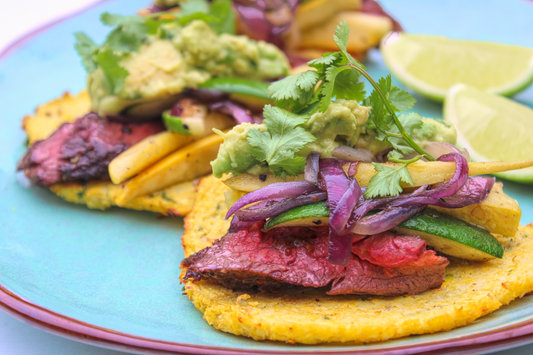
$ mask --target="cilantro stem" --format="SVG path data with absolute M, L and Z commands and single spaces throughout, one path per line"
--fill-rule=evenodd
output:
M 381 89 L 368 73 L 362 68 L 354 64 L 350 61 L 347 65 L 356 70 L 364 76 L 370 83 L 378 93 L 381 97 L 387 109 L 390 113 L 393 119 L 401 134 L 402 135 L 397 135 L 387 132 L 383 132 L 386 134 L 394 137 L 403 138 L 415 151 L 424 156 L 429 160 L 433 161 L 437 160 L 424 150 L 415 142 L 412 139 L 409 135 L 405 130 L 403 126 L 399 120 L 394 110 L 391 106 L 388 99 L 384 94 Z
M 404 164 L 409 164 L 413 163 L 417 161 L 423 157 L 423 155 L 419 155 L 409 160 L 404 160 L 392 158 L 390 158 L 388 159 L 392 162 Z

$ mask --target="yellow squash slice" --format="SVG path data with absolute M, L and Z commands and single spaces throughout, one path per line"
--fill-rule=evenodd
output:
M 338 13 L 322 24 L 313 27 L 301 33 L 298 45 L 299 48 L 320 48 L 334 51 L 339 49 L 331 36 L 342 19 L 347 22 L 350 28 L 351 35 L 347 45 L 347 51 L 357 53 L 364 52 L 373 47 L 377 46 L 383 36 L 392 30 L 392 21 L 387 17 L 352 11 Z
M 489 231 L 490 233 L 508 236 L 514 236 L 519 228 L 522 212 L 517 201 L 504 193 L 502 183 L 496 183 L 487 198 L 478 204 L 455 209 L 444 208 L 432 206 L 431 208 L 473 224 L 478 225 Z
M 451 162 L 425 162 L 419 161 L 409 165 L 408 169 L 413 181 L 415 187 L 421 186 L 426 184 L 430 185 L 443 182 L 451 178 L 455 170 L 455 163 Z M 273 183 L 287 181 L 304 180 L 303 174 L 296 176 L 290 176 L 285 180 L 278 176 L 268 174 L 263 182 L 257 175 L 245 174 L 224 179 L 225 184 L 233 189 L 247 192 L 251 192 Z M 533 166 L 533 159 L 528 161 L 508 162 L 473 162 L 469 163 L 469 176 L 495 173 L 525 168 Z M 378 173 L 371 163 L 359 163 L 357 167 L 357 171 L 355 176 L 360 186 L 367 186 L 371 178 Z M 398 165 L 391 163 L 387 163 L 383 165 L 394 167 Z M 350 164 L 346 164 L 342 167 L 347 172 Z M 410 185 L 402 183 L 402 187 L 409 187 Z
M 37 107 L 34 114 L 23 117 L 23 128 L 28 136 L 30 144 L 46 138 L 54 132 L 61 124 L 73 121 L 77 118 L 81 117 L 90 111 L 90 101 L 86 91 L 82 90 L 76 95 L 66 93 L 59 97 Z M 152 211 L 160 214 L 181 216 L 185 215 L 191 210 L 195 197 L 196 181 L 185 181 L 160 190 L 148 195 L 135 198 L 121 206 L 129 209 Z M 122 191 L 122 185 L 115 185 L 109 181 L 92 181 L 87 183 L 70 182 L 54 184 L 49 189 L 60 197 L 70 202 L 84 204 L 90 208 L 103 210 L 117 205 L 117 199 Z
M 304 2 L 298 6 L 295 16 L 295 23 L 299 30 L 303 31 L 328 21 L 338 12 L 350 10 L 359 10 L 362 5 L 362 0 L 312 0 L 310 1 Z
M 119 206 L 124 206 L 133 199 L 162 189 L 168 186 L 190 180 L 209 173 L 211 170 L 210 162 L 216 158 L 220 144 L 223 142 L 223 138 L 216 134 L 212 134 L 176 151 L 142 172 L 124 185 L 122 192 L 117 202 Z
M 199 139 L 212 134 L 212 129 L 215 128 L 222 130 L 230 127 L 234 125 L 235 121 L 229 116 L 214 112 L 207 114 L 204 121 L 205 125 L 203 134 L 197 135 L 183 135 L 166 131 L 146 138 L 128 149 L 113 159 L 109 166 L 109 173 L 112 181 L 116 184 L 121 183 L 143 171 L 171 153 L 181 148 L 186 146 Z

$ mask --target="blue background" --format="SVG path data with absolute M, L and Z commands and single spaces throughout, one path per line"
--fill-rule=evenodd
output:
M 145 0 L 116 0 L 97 7 L 47 30 L 17 49 L 0 62 L 0 183 L 0 283 L 12 291 L 39 305 L 92 324 L 146 337 L 178 341 L 192 341 L 200 344 L 244 347 L 289 351 L 295 347 L 274 343 L 260 343 L 217 332 L 202 320 L 200 314 L 181 293 L 178 268 L 182 255 L 179 237 L 182 231 L 182 221 L 178 219 L 157 220 L 154 214 L 112 209 L 105 213 L 66 203 L 47 191 L 29 186 L 19 174 L 14 174 L 14 166 L 25 150 L 23 133 L 19 128 L 19 118 L 31 112 L 35 106 L 57 96 L 65 90 L 76 92 L 83 88 L 85 76 L 73 47 L 73 31 L 84 31 L 99 43 L 108 31 L 98 23 L 98 15 L 104 11 L 130 15 L 145 4 Z M 529 46 L 533 46 L 533 3 L 518 0 L 512 1 L 389 1 L 381 1 L 409 32 L 446 35 L 450 37 L 486 40 Z M 522 223 L 533 222 L 533 186 L 506 182 L 504 190 L 519 200 L 524 212 Z M 32 330 L 35 341 L 26 342 L 12 354 L 38 354 L 57 353 L 54 343 L 61 339 Z M 473 326 L 442 334 L 418 337 L 414 342 L 453 336 L 477 329 L 497 327 L 501 320 L 495 315 Z M 509 323 L 520 317 L 533 317 L 532 302 L 521 302 L 520 306 L 499 312 Z M 417 110 L 426 116 L 440 117 L 441 105 L 418 96 Z M 372 52 L 367 65 L 373 77 L 388 73 L 378 52 Z M 112 353 L 61 340 L 65 346 L 62 353 Z M 514 97 L 533 108 L 533 87 Z M 13 323 L 12 329 L 26 329 L 17 322 L 2 315 L 1 321 Z M 17 336 L 2 333 L 0 337 L 12 339 Z

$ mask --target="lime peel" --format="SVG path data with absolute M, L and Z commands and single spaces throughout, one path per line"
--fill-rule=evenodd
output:
M 381 51 L 386 65 L 396 78 L 403 84 L 424 96 L 440 101 L 444 99 L 450 87 L 458 83 L 463 83 L 491 93 L 509 96 L 518 93 L 530 85 L 533 81 L 533 49 L 521 46 L 483 41 L 460 40 L 437 36 L 402 33 L 391 33 L 382 40 Z
M 443 116 L 454 124 L 458 133 L 459 144 L 469 150 L 474 161 L 513 161 L 533 159 L 533 109 L 503 97 L 485 92 L 463 84 L 457 84 L 451 88 L 445 99 Z M 496 176 L 510 180 L 527 183 L 533 183 L 533 167 L 523 169 L 493 174 Z

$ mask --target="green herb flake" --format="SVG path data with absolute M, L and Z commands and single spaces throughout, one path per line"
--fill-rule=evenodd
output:
M 287 175 L 296 175 L 304 169 L 305 163 L 305 159 L 294 155 L 299 151 L 308 143 L 312 142 L 317 139 L 310 133 L 301 127 L 307 120 L 309 116 L 298 115 L 278 107 L 274 107 L 270 105 L 266 105 L 264 109 L 264 123 L 268 130 L 262 133 L 256 129 L 250 130 L 247 139 L 252 147 L 251 152 L 254 157 L 259 161 L 268 163 L 269 168 L 277 175 L 285 179 Z
M 368 199 L 380 196 L 396 196 L 403 191 L 400 182 L 402 181 L 412 186 L 413 184 L 411 177 L 407 169 L 408 164 L 402 164 L 401 166 L 391 167 L 376 163 L 372 163 L 375 169 L 378 173 L 372 177 L 365 193 L 365 197 Z
M 97 53 L 95 61 L 102 70 L 104 74 L 105 84 L 110 93 L 117 94 L 121 92 L 124 86 L 125 80 L 129 73 L 126 69 L 120 66 L 119 63 L 122 57 L 108 50 Z
M 97 69 L 97 65 L 94 60 L 93 56 L 98 49 L 99 48 L 88 36 L 81 32 L 77 32 L 75 35 L 76 40 L 75 47 L 78 53 L 82 59 L 82 63 L 85 69 L 88 73 L 92 73 Z
M 350 32 L 349 25 L 342 20 L 335 31 L 334 40 L 341 52 L 326 53 L 320 58 L 313 60 L 308 63 L 314 69 L 287 77 L 270 85 L 268 89 L 269 97 L 274 100 L 278 111 L 274 112 L 272 108 L 265 108 L 265 117 L 270 116 L 265 121 L 268 131 L 263 133 L 252 129 L 247 138 L 252 147 L 252 155 L 261 162 L 265 162 L 274 173 L 283 177 L 287 175 L 296 175 L 304 170 L 305 163 L 304 159 L 295 155 L 309 142 L 315 141 L 315 137 L 309 134 L 300 126 L 305 119 L 317 111 L 325 112 L 333 99 L 355 100 L 372 107 L 370 113 L 369 128 L 377 131 L 377 139 L 391 145 L 394 149 L 389 155 L 389 160 L 403 164 L 396 167 L 374 164 L 379 173 L 370 180 L 365 196 L 369 198 L 380 196 L 395 196 L 402 192 L 401 181 L 412 185 L 412 181 L 406 166 L 423 156 L 430 160 L 435 159 L 416 144 L 409 133 L 416 129 L 421 129 L 422 120 L 418 114 L 412 113 L 397 116 L 396 112 L 411 110 L 416 101 L 409 93 L 392 84 L 392 79 L 389 75 L 375 82 L 364 69 L 366 68 L 348 53 L 347 48 Z M 363 75 L 375 88 L 367 98 L 364 83 L 360 80 Z M 288 127 L 284 119 L 292 115 L 296 123 L 292 129 L 280 130 L 279 127 Z M 408 161 L 402 160 L 405 155 L 416 151 L 420 155 Z

